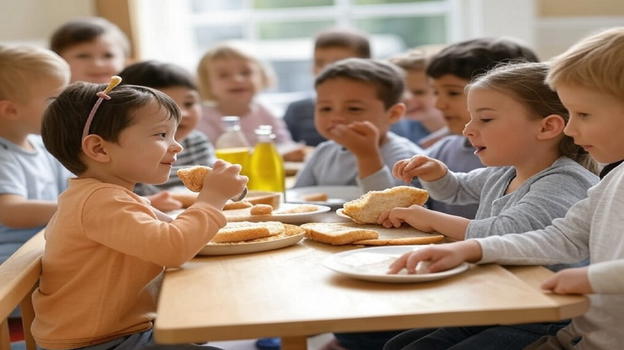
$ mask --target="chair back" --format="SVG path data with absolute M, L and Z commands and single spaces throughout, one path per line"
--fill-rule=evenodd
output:
M 0 266 L 0 350 L 8 350 L 11 348 L 8 324 L 8 317 L 18 304 L 21 308 L 21 316 L 27 350 L 36 350 L 36 345 L 30 331 L 30 327 L 34 318 L 34 312 L 31 297 L 32 293 L 37 286 L 41 272 L 41 259 L 45 243 L 43 235 L 43 232 L 39 232 L 21 247 L 3 263 Z

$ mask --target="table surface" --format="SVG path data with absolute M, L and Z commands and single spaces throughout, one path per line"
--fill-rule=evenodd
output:
M 377 283 L 358 280 L 340 275 L 322 266 L 322 260 L 331 254 L 358 247 L 335 247 L 304 239 L 295 246 L 270 251 L 239 255 L 207 257 L 197 257 L 180 268 L 166 272 L 159 299 L 158 314 L 154 329 L 157 343 L 179 343 L 238 339 L 277 336 L 283 337 L 283 349 L 305 349 L 305 337 L 326 332 L 364 331 L 464 325 L 507 324 L 559 320 L 583 314 L 590 304 L 583 296 L 560 296 L 545 293 L 539 289 L 539 284 L 553 273 L 542 267 L 504 267 L 494 264 L 473 266 L 465 273 L 438 281 L 406 284 Z

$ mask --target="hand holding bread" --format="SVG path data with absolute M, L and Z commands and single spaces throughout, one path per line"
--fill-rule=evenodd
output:
M 332 129 L 331 134 L 331 139 L 343 146 L 353 153 L 357 157 L 370 155 L 375 153 L 379 153 L 379 146 L 380 134 L 378 129 L 370 121 L 366 121 L 362 122 L 354 122 L 346 125 L 344 124 L 339 124 Z
M 359 198 L 345 203 L 343 206 L 343 213 L 351 218 L 354 222 L 362 224 L 377 224 L 379 218 L 382 213 L 387 212 L 395 208 L 405 208 L 414 205 L 422 205 L 428 200 L 428 192 L 422 189 L 409 186 L 397 186 L 381 191 L 370 191 Z
M 218 208 L 222 208 L 228 199 L 240 194 L 244 190 L 249 178 L 245 176 L 240 175 L 241 166 L 237 165 L 233 165 L 218 159 L 214 164 L 213 168 L 198 166 L 178 170 L 177 175 L 183 182 L 185 186 L 191 190 L 199 193 L 196 201 L 208 203 Z
M 393 165 L 392 173 L 394 177 L 410 184 L 414 177 L 417 177 L 425 181 L 434 181 L 440 179 L 447 173 L 448 169 L 445 164 L 438 160 L 422 155 L 416 155 L 411 158 L 398 161 Z

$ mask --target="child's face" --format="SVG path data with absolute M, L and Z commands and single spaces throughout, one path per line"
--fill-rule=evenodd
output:
M 185 139 L 188 135 L 196 126 L 201 116 L 201 108 L 199 102 L 199 96 L 197 91 L 183 86 L 163 88 L 159 89 L 173 99 L 180 109 L 181 111 L 181 120 L 177 128 L 175 135 L 175 139 L 180 142 Z
M 407 70 L 406 79 L 406 88 L 407 90 L 406 97 L 403 102 L 406 104 L 406 117 L 413 120 L 424 120 L 429 118 L 433 114 L 439 114 L 440 112 L 435 107 L 436 98 L 433 93 L 433 89 L 428 78 L 424 70 Z
M 319 74 L 325 66 L 329 64 L 343 59 L 355 57 L 359 57 L 358 53 L 350 48 L 337 46 L 332 47 L 319 48 L 315 49 L 314 54 L 313 71 L 315 76 Z
M 399 118 L 403 110 L 402 108 L 397 116 L 393 107 L 386 109 L 383 102 L 378 98 L 376 89 L 372 84 L 343 78 L 333 78 L 322 83 L 316 87 L 317 97 L 315 115 L 315 126 L 319 133 L 327 139 L 334 139 L 332 131 L 338 124 L 346 125 L 356 122 L 368 121 L 377 127 L 383 139 L 391 124 Z
M 176 154 L 182 150 L 181 145 L 175 141 L 174 136 L 177 125 L 175 119 L 169 117 L 163 108 L 156 101 L 152 101 L 146 105 L 134 111 L 132 124 L 121 132 L 117 142 L 105 142 L 110 161 L 109 166 L 112 177 L 116 183 L 127 188 L 132 189 L 136 183 L 160 184 L 168 179 L 171 169 L 176 159 Z
M 82 81 L 94 83 L 105 83 L 109 82 L 111 76 L 117 74 L 124 68 L 126 59 L 123 49 L 120 46 L 110 35 L 102 35 L 89 42 L 80 43 L 70 47 L 61 52 L 61 56 L 67 61 L 70 66 L 71 72 L 71 82 Z
M 215 59 L 210 62 L 209 71 L 212 92 L 218 102 L 250 104 L 255 94 L 261 90 L 262 86 L 262 75 L 259 67 L 253 62 L 239 58 L 229 58 L 227 59 Z
M 464 134 L 475 148 L 475 153 L 485 166 L 522 166 L 536 157 L 537 134 L 541 128 L 541 119 L 530 115 L 524 106 L 506 94 L 490 89 L 477 88 L 470 90 L 467 100 L 471 118 L 464 130 Z
M 28 99 L 23 102 L 16 102 L 17 111 L 18 111 L 23 133 L 26 134 L 31 133 L 36 134 L 40 134 L 43 115 L 48 105 L 59 95 L 66 85 L 66 80 L 61 80 L 54 77 L 39 77 L 36 83 L 31 84 L 28 88 L 30 92 Z
M 608 94 L 576 85 L 561 84 L 555 88 L 559 96 L 569 113 L 569 120 L 564 130 L 565 134 L 573 138 L 575 143 L 581 146 L 597 161 L 603 163 L 610 163 L 624 159 L 624 139 L 621 135 L 624 131 L 624 102 L 620 99 Z
M 467 100 L 464 91 L 465 86 L 469 83 L 469 81 L 450 74 L 447 74 L 437 79 L 433 79 L 433 87 L 436 98 L 435 107 L 439 109 L 443 114 L 449 128 L 450 132 L 457 135 L 461 135 L 465 125 L 470 121 L 470 114 L 467 108 Z

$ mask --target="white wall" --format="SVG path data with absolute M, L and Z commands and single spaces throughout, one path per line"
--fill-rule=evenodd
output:
M 0 43 L 29 43 L 46 46 L 52 32 L 59 26 L 71 18 L 85 16 L 91 16 L 95 14 L 94 0 L 0 0 Z

